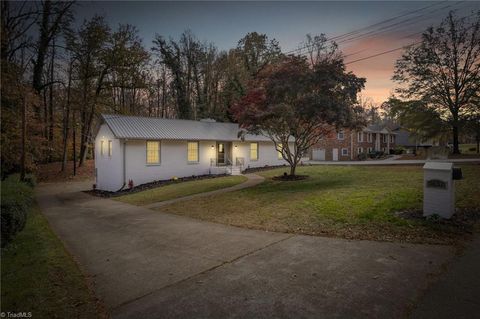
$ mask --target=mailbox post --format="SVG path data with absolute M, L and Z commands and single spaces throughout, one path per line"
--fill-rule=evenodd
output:
M 439 162 L 428 162 L 423 166 L 424 172 L 424 191 L 423 216 L 429 216 L 435 214 L 448 219 L 455 213 L 455 186 L 453 180 L 453 163 Z

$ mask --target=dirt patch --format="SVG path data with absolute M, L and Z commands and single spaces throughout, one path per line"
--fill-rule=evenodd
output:
M 44 164 L 38 164 L 35 173 L 38 182 L 52 182 L 75 181 L 79 181 L 89 179 L 93 179 L 95 175 L 94 160 L 87 160 L 81 167 L 77 167 L 77 171 L 75 177 L 73 174 L 73 161 L 67 162 L 66 169 L 62 173 L 61 169 L 62 163 L 60 162 L 56 162 Z

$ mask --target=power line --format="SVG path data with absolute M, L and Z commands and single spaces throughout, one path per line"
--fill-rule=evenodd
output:
M 346 65 L 358 62 L 376 57 L 386 54 L 390 53 L 416 45 L 421 43 L 423 41 L 418 41 L 407 45 L 385 51 L 369 56 L 355 60 L 348 62 L 347 62 L 343 65 Z M 474 13 L 467 16 L 462 17 L 461 19 L 469 18 L 470 17 L 476 15 L 476 13 Z M 466 31 L 470 30 L 473 26 L 469 26 L 465 31 Z M 408 36 L 411 36 L 416 34 L 412 34 Z M 422 32 L 424 31 L 416 33 L 424 33 Z
M 330 41 L 331 41 L 335 40 L 358 33 L 371 28 L 374 27 L 390 22 L 408 15 L 414 14 L 425 10 L 437 5 L 441 3 L 447 2 L 448 1 L 443 1 L 441 2 L 435 3 L 421 8 L 416 10 L 409 11 L 403 14 L 384 20 L 368 26 L 340 35 L 329 38 L 326 39 Z M 299 51 L 301 51 L 314 45 L 315 44 L 305 44 L 305 45 L 299 48 L 293 49 L 289 51 L 285 52 L 285 54 L 290 54 Z

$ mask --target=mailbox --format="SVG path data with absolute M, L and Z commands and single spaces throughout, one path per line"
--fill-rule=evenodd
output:
M 424 166 L 424 191 L 423 216 L 429 216 L 435 214 L 448 219 L 454 214 L 455 208 L 455 190 L 454 179 L 458 179 L 461 178 L 461 171 L 459 172 L 453 168 L 453 163 L 439 162 L 427 162 Z
M 459 180 L 463 179 L 463 176 L 461 168 L 458 168 L 454 167 L 452 173 L 452 179 L 455 180 Z

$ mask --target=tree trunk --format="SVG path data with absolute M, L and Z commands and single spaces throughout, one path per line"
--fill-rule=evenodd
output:
M 66 108 L 64 115 L 64 119 L 63 124 L 64 124 L 63 133 L 64 133 L 63 140 L 63 154 L 62 159 L 63 157 L 61 172 L 65 171 L 68 159 L 68 139 L 69 131 L 70 109 L 70 102 L 71 90 L 72 72 L 73 62 L 70 62 L 68 73 L 67 95 Z
M 76 125 L 75 112 L 73 109 L 72 116 L 72 130 L 73 156 L 73 175 L 76 176 Z
M 290 167 L 290 176 L 295 176 L 295 173 L 297 164 L 295 163 L 296 164 L 291 164 Z
M 22 113 L 22 117 L 21 121 L 22 125 L 22 135 L 21 156 L 21 174 L 20 178 L 23 182 L 25 180 L 26 170 L 26 104 L 25 97 L 23 97 Z
M 55 38 L 53 38 L 52 41 L 51 63 L 50 68 L 50 81 L 51 83 L 49 87 L 49 107 L 48 111 L 49 115 L 49 131 L 48 138 L 49 146 L 48 161 L 51 162 L 52 160 L 52 155 L 54 135 L 54 84 L 53 86 L 54 78 L 54 70 L 55 48 Z
M 36 92 L 40 94 L 43 85 L 42 80 L 42 75 L 49 43 L 49 30 L 51 11 L 51 0 L 47 0 L 43 3 L 42 10 L 42 19 L 40 27 L 40 33 L 39 40 L 37 44 L 37 56 L 34 62 L 33 72 L 32 79 L 33 77 L 32 85 Z
M 459 145 L 459 132 L 458 123 L 455 119 L 454 122 L 452 126 L 453 132 L 453 154 L 460 154 Z

